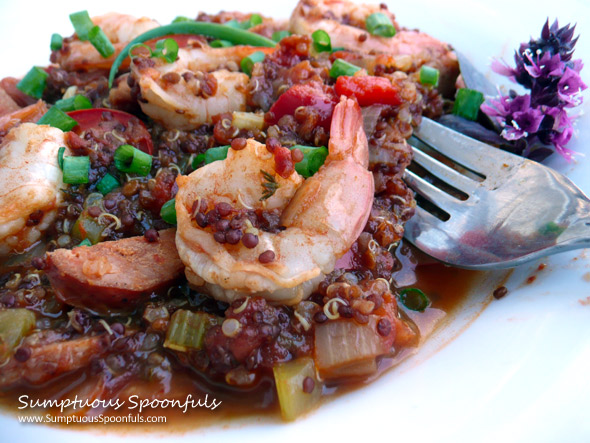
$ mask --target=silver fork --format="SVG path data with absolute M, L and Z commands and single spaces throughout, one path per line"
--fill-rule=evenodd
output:
M 424 117 L 410 141 L 414 152 L 414 162 L 434 176 L 459 191 L 446 192 L 413 172 L 406 169 L 404 180 L 416 193 L 437 207 L 422 203 L 416 209 L 416 214 L 406 224 L 405 237 L 418 248 L 434 258 L 453 266 L 472 269 L 497 269 L 511 267 L 548 255 L 574 249 L 590 247 L 590 199 L 566 177 L 540 164 L 506 152 L 470 138 Z M 427 154 L 428 149 L 437 151 L 459 167 L 453 168 Z

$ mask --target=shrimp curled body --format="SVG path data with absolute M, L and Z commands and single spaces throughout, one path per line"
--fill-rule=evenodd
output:
M 335 109 L 332 121 L 328 156 L 325 163 L 315 175 L 305 180 L 295 172 L 285 179 L 276 173 L 273 155 L 261 144 L 249 139 L 245 148 L 238 151 L 230 149 L 226 159 L 212 163 L 190 174 L 177 179 L 179 189 L 176 199 L 176 207 L 178 223 L 176 241 L 180 256 L 186 267 L 185 273 L 190 283 L 220 300 L 230 302 L 245 295 L 261 295 L 270 301 L 288 304 L 294 304 L 309 296 L 325 275 L 333 271 L 336 262 L 351 246 L 361 233 L 367 221 L 373 201 L 374 185 L 372 174 L 368 170 L 368 151 L 367 140 L 362 127 L 362 116 L 357 103 L 343 97 Z M 221 202 L 228 203 L 234 208 L 281 210 L 280 222 L 281 230 L 275 233 L 258 230 L 259 243 L 251 250 L 240 243 L 233 245 L 218 243 L 210 231 L 199 226 L 193 218 L 195 203 L 201 199 L 217 204 Z M 261 170 L 273 175 L 278 185 L 276 192 L 264 202 L 260 201 L 261 189 Z M 266 251 L 274 251 L 275 259 L 269 263 L 261 263 L 259 256 Z
M 60 189 L 64 187 L 61 171 L 58 164 L 58 151 L 61 146 L 67 147 L 63 131 L 44 125 L 37 125 L 33 123 L 24 123 L 8 132 L 0 145 L 0 205 L 3 209 L 0 215 L 0 257 L 25 250 L 39 240 L 42 234 L 54 221 L 57 213 L 57 208 L 62 200 Z M 70 153 L 66 147 L 66 154 Z

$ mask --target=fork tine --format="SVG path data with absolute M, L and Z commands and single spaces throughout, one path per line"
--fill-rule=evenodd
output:
M 452 160 L 483 176 L 487 176 L 501 164 L 505 163 L 512 164 L 515 160 L 513 156 L 498 149 L 494 149 L 487 145 L 457 132 L 427 118 L 423 118 L 421 124 L 414 130 L 414 136 L 432 148 L 448 157 Z
M 464 204 L 461 201 L 441 190 L 409 170 L 406 170 L 404 176 L 405 182 L 413 189 L 432 203 L 447 212 L 459 211 Z
M 446 223 L 436 218 L 436 217 L 419 206 L 416 206 L 415 214 L 407 221 L 404 227 L 404 237 L 414 244 L 416 244 L 416 239 L 420 234 L 422 232 L 431 228 L 435 228 L 439 230 L 444 229 L 443 224 Z
M 413 161 L 438 178 L 457 189 L 471 195 L 475 190 L 477 186 L 477 182 L 465 176 L 430 156 L 413 146 L 412 147 L 414 155 Z

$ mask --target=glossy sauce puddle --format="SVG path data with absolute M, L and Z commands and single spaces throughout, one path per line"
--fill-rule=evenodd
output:
M 167 418 L 165 424 L 136 423 L 87 424 L 51 425 L 65 430 L 120 434 L 155 433 L 184 433 L 214 426 L 257 423 L 269 421 L 276 423 L 280 421 L 272 383 L 268 378 L 246 393 L 233 390 L 221 389 L 188 369 L 175 369 L 170 386 L 170 391 L 164 398 L 184 400 L 188 394 L 192 394 L 194 399 L 214 398 L 224 403 L 213 411 L 202 408 L 191 409 L 184 415 L 180 409 L 148 409 L 142 413 L 142 417 L 163 415 Z M 444 339 L 437 344 L 434 351 L 424 356 L 411 356 L 416 352 L 408 352 L 404 359 L 413 366 L 427 359 L 463 332 L 479 315 L 491 300 L 490 291 L 504 281 L 494 277 L 494 285 L 486 285 L 486 294 L 473 294 L 474 288 L 479 286 L 482 281 L 490 276 L 486 273 L 447 267 L 423 256 L 412 248 L 402 245 L 396 254 L 402 265 L 400 270 L 392 274 L 398 286 L 412 286 L 420 288 L 430 297 L 433 307 L 444 310 L 448 315 L 435 331 L 435 335 L 444 331 Z M 26 394 L 33 399 L 71 398 L 83 388 L 95 385 L 88 369 L 68 374 L 42 388 L 21 388 L 16 391 L 0 394 L 0 406 L 11 415 L 18 413 L 19 396 Z M 384 359 L 379 366 L 379 372 L 367 380 L 349 382 L 326 388 L 322 403 L 333 400 L 346 393 L 359 388 L 389 372 L 392 366 L 390 359 Z M 147 398 L 154 387 L 145 382 L 132 384 L 117 396 L 122 399 L 134 394 Z M 137 413 L 124 407 L 118 411 L 111 409 L 104 411 L 103 415 L 124 416 Z M 467 306 L 469 311 L 459 328 L 447 333 L 455 322 L 455 317 L 463 313 Z M 53 411 L 41 410 L 39 416 Z M 476 295 L 476 302 L 470 299 Z

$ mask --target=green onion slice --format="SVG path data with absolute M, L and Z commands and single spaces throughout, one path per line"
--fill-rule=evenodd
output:
M 478 91 L 466 88 L 460 88 L 457 92 L 452 112 L 454 114 L 473 121 L 477 120 L 478 115 L 481 104 L 484 102 L 484 97 L 482 93 Z
M 188 22 L 193 22 L 196 21 L 192 19 L 185 16 L 178 16 L 170 23 L 175 23 Z
M 63 171 L 63 160 L 66 147 L 60 147 L 58 150 L 58 164 L 61 170 L 62 169 Z
M 342 51 L 346 51 L 346 48 L 344 47 L 334 47 L 336 48 L 332 48 L 331 53 Z
M 281 30 L 283 31 L 277 31 L 273 32 L 272 37 L 271 37 L 273 41 L 278 42 L 279 42 L 284 38 L 290 36 L 291 34 L 290 32 L 286 30 Z
M 254 13 L 255 14 L 251 14 L 250 18 L 244 22 L 243 21 L 243 25 L 245 29 L 249 29 L 255 26 L 259 25 L 263 23 L 263 21 L 262 17 L 258 14 Z
M 85 109 L 91 109 L 92 105 L 91 101 L 85 96 L 79 94 L 72 97 L 65 99 L 57 100 L 54 106 L 63 111 L 66 112 Z
M 17 85 L 17 88 L 22 92 L 28 95 L 37 99 L 41 98 L 46 86 L 48 75 L 48 73 L 44 70 L 38 67 L 33 67 L 23 78 Z
M 216 39 L 216 40 L 211 41 L 210 46 L 214 48 L 230 47 L 234 46 L 232 42 L 225 40 Z
M 108 173 L 106 173 L 98 183 L 96 187 L 101 194 L 105 195 L 112 191 L 120 186 L 119 181 L 115 177 Z
M 262 51 L 257 51 L 242 59 L 240 65 L 243 72 L 250 76 L 255 63 L 264 61 L 265 55 Z
M 60 129 L 64 132 L 71 131 L 74 127 L 78 125 L 77 121 L 70 117 L 57 107 L 53 105 L 37 122 L 38 125 L 48 125 Z
M 302 162 L 295 163 L 295 171 L 306 178 L 313 176 L 324 163 L 328 155 L 328 149 L 323 146 L 319 147 L 295 145 L 288 149 L 299 149 L 304 155 Z
M 197 169 L 203 162 L 207 164 L 211 163 L 215 161 L 222 160 L 226 159 L 230 147 L 231 146 L 227 145 L 218 147 L 210 148 L 204 153 L 198 154 L 193 161 L 193 169 Z
M 340 76 L 353 76 L 356 72 L 360 70 L 361 68 L 345 61 L 341 59 L 336 59 L 333 64 L 330 70 L 330 75 L 332 78 L 336 78 Z
M 420 70 L 419 77 L 421 83 L 427 85 L 431 85 L 437 88 L 439 80 L 439 70 L 435 68 L 425 65 L 423 65 Z
M 115 167 L 120 171 L 127 173 L 134 173 L 143 176 L 147 176 L 150 172 L 152 164 L 152 156 L 128 144 L 120 145 L 115 152 L 114 157 Z
M 314 47 L 317 52 L 331 52 L 331 41 L 330 37 L 326 31 L 319 29 L 312 33 L 312 38 Z
M 191 21 L 189 22 L 179 22 L 164 26 L 152 29 L 135 38 L 122 50 L 113 63 L 109 76 L 109 87 L 112 87 L 114 79 L 122 62 L 129 54 L 129 49 L 138 43 L 142 43 L 155 38 L 179 34 L 183 34 L 204 35 L 222 40 L 226 40 L 239 45 L 246 45 L 266 47 L 273 47 L 277 44 L 266 37 L 240 29 L 236 29 L 228 26 L 212 23 Z
M 175 199 L 171 199 L 164 204 L 161 209 L 160 214 L 161 218 L 167 223 L 173 225 L 177 225 L 177 218 L 175 206 Z
M 243 27 L 237 20 L 233 19 L 223 23 L 223 26 L 232 27 L 230 28 L 239 29 L 243 29 Z
M 399 299 L 406 308 L 414 311 L 418 311 L 422 312 L 430 305 L 430 301 L 424 292 L 417 288 L 406 288 L 401 290 L 399 294 Z
M 178 44 L 175 40 L 171 38 L 166 39 L 158 40 L 155 45 L 155 49 L 152 54 L 152 55 L 160 58 L 164 60 L 169 63 L 173 62 L 177 59 L 179 48 Z
M 80 242 L 76 247 L 85 246 L 92 246 L 92 242 L 87 238 L 86 238 Z
M 135 53 L 135 50 L 139 48 L 144 48 L 147 50 L 150 57 L 153 55 L 152 50 L 148 45 L 141 43 L 137 43 L 130 47 L 129 50 L 129 57 L 133 59 L 134 58 L 139 56 L 143 56 L 144 54 L 139 53 Z
M 63 182 L 67 184 L 81 184 L 88 183 L 89 179 L 90 161 L 89 156 L 67 156 L 63 158 Z
M 396 35 L 396 31 L 389 17 L 382 13 L 373 13 L 366 18 L 365 25 L 370 34 L 383 37 L 392 37 Z
M 88 12 L 85 10 L 70 14 L 70 20 L 73 26 L 78 37 L 81 41 L 86 41 L 89 37 L 88 35 L 91 29 L 95 26 L 89 16 Z
M 50 48 L 52 51 L 56 51 L 61 49 L 63 45 L 63 39 L 61 35 L 56 33 L 55 33 L 51 35 Z
M 94 26 L 88 33 L 88 39 L 92 45 L 96 48 L 103 58 L 107 58 L 114 54 L 115 50 L 113 45 L 102 29 L 98 26 Z

